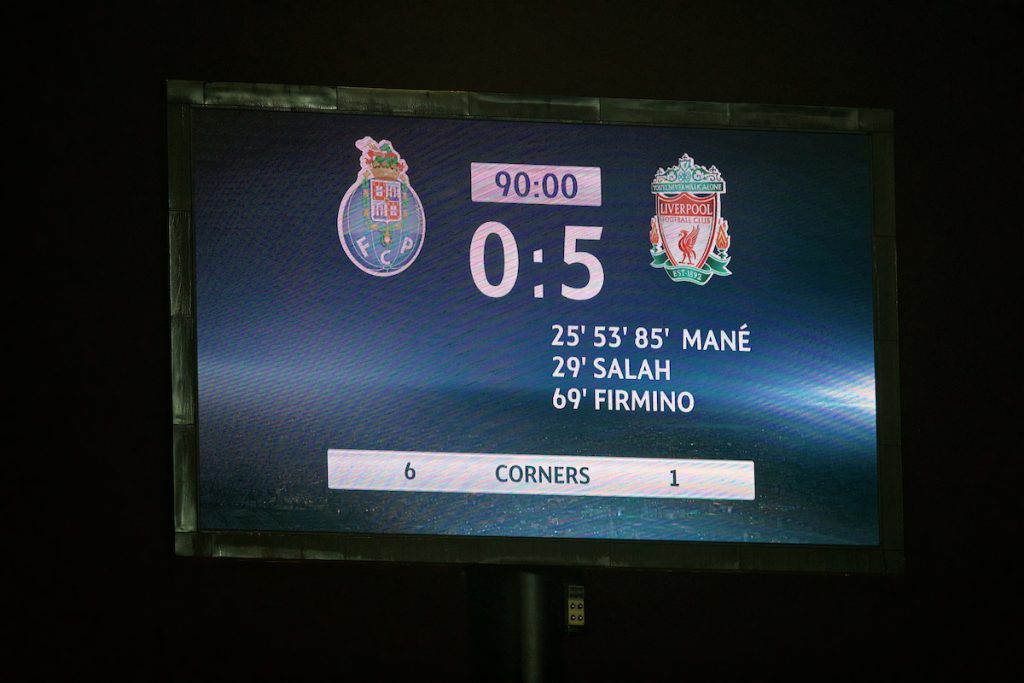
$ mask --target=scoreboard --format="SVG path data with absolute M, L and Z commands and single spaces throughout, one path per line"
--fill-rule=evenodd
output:
M 303 534 L 383 538 L 573 539 L 879 548 L 883 544 L 885 475 L 879 396 L 894 378 L 879 370 L 878 145 L 870 130 L 821 127 L 651 125 L 644 121 L 566 120 L 359 108 L 282 107 L 241 105 L 231 100 L 187 107 L 190 247 L 194 342 L 193 488 L 195 532 Z

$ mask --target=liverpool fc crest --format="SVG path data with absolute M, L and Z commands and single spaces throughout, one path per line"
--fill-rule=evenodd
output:
M 664 269 L 672 280 L 704 285 L 715 275 L 728 276 L 730 238 L 727 221 L 721 216 L 721 197 L 726 191 L 725 181 L 716 167 L 707 168 L 695 164 L 690 155 L 684 154 L 677 165 L 666 170 L 659 168 L 651 185 L 651 192 L 655 195 L 657 215 L 651 219 L 651 266 Z
M 422 246 L 425 233 L 425 218 L 422 204 L 409 182 L 407 165 L 389 140 L 376 141 L 369 137 L 365 137 L 354 144 L 362 153 L 360 160 L 361 167 L 355 182 L 347 191 L 340 205 L 337 222 L 339 238 L 345 252 L 353 263 L 363 271 L 376 276 L 392 276 L 406 269 L 417 257 Z

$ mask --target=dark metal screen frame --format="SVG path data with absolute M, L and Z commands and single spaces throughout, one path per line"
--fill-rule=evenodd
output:
M 718 571 L 779 571 L 890 574 L 904 572 L 896 260 L 893 112 L 882 109 L 786 106 L 587 97 L 543 97 L 465 92 L 167 81 L 168 218 L 175 552 L 179 555 L 294 560 L 351 560 L 444 563 L 666 568 Z M 472 537 L 382 534 L 203 531 L 198 524 L 197 364 L 195 307 L 194 226 L 192 218 L 191 114 L 196 107 L 470 119 L 532 121 L 859 134 L 870 136 L 873 209 L 873 267 L 880 545 L 846 546 Z

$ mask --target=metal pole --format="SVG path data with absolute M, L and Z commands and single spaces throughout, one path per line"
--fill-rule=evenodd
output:
M 544 678 L 543 580 L 537 572 L 523 571 L 520 573 L 521 643 L 522 679 L 525 683 L 541 683 Z

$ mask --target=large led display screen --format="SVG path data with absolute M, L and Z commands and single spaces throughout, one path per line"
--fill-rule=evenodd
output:
M 844 133 L 764 131 L 197 108 L 191 114 L 192 218 L 194 225 L 199 530 L 222 530 L 875 546 L 880 543 L 872 252 L 872 173 L 869 135 Z

